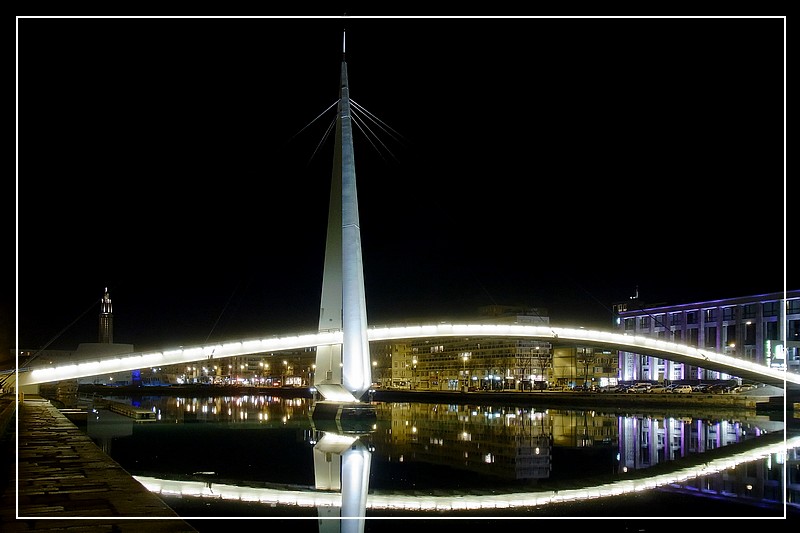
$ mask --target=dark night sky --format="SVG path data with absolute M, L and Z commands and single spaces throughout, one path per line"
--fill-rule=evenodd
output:
M 315 150 L 333 116 L 332 110 L 303 130 L 338 97 L 342 31 L 346 29 L 350 97 L 403 136 L 377 135 L 387 146 L 378 151 L 357 131 L 355 146 L 368 316 L 372 325 L 475 315 L 478 305 L 523 304 L 546 308 L 554 325 L 609 326 L 612 304 L 639 292 L 645 302 L 679 303 L 784 290 L 784 19 L 606 18 L 407 19 L 349 18 L 318 19 L 241 18 L 237 19 L 18 19 L 17 317 L 20 347 L 73 349 L 81 342 L 96 342 L 100 296 L 108 286 L 114 306 L 114 340 L 144 349 L 292 331 L 312 332 L 317 327 L 333 144 L 332 138 Z

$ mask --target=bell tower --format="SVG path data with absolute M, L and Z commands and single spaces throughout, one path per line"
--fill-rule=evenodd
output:
M 99 316 L 99 322 L 98 343 L 113 344 L 113 314 L 111 301 L 107 286 L 101 301 L 101 310 Z

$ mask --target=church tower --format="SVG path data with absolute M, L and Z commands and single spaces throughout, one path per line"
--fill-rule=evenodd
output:
M 98 342 L 100 343 L 113 344 L 113 316 L 111 299 L 107 288 L 106 286 L 101 303 L 101 310 L 99 316 L 99 329 Z

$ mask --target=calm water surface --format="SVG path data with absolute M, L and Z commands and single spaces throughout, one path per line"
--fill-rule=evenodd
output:
M 377 424 L 359 433 L 315 426 L 310 417 L 312 400 L 258 395 L 229 397 L 121 397 L 112 399 L 154 412 L 156 421 L 142 423 L 101 408 L 90 415 L 86 430 L 90 437 L 121 465 L 201 531 L 223 530 L 236 517 L 290 519 L 292 529 L 327 530 L 333 521 L 315 519 L 338 511 L 350 482 L 338 460 L 358 452 L 357 480 L 365 519 L 356 530 L 376 528 L 381 518 L 408 518 L 442 524 L 440 518 L 482 520 L 518 518 L 670 518 L 701 517 L 780 518 L 796 513 L 796 507 L 785 504 L 786 478 L 798 483 L 797 447 L 781 421 L 753 413 L 622 413 L 604 407 L 604 411 L 477 405 L 376 402 Z M 211 517 L 230 517 L 222 522 Z

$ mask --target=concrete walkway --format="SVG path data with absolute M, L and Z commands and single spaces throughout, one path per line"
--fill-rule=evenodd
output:
M 196 529 L 186 523 L 156 495 L 148 491 L 48 401 L 38 397 L 26 396 L 24 401 L 18 403 L 15 397 L 7 395 L 0 399 L 0 431 L 3 459 L 0 471 L 3 492 L 0 498 L 0 531 L 7 533 L 24 531 L 166 533 L 184 532 L 197 533 Z M 19 409 L 19 424 L 17 433 L 15 409 Z M 17 452 L 19 470 L 17 479 Z

